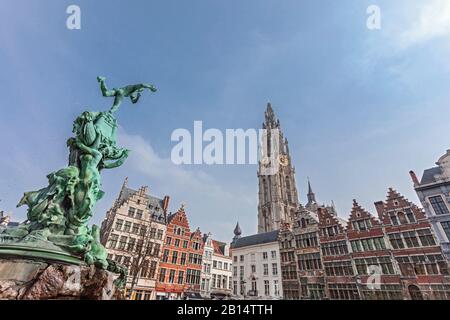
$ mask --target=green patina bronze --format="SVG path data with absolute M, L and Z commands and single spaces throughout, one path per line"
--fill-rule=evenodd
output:
M 100 242 L 100 231 L 97 225 L 89 226 L 95 205 L 103 197 L 104 193 L 101 189 L 101 170 L 120 167 L 128 157 L 129 150 L 117 147 L 116 140 L 117 121 L 115 115 L 124 98 L 129 97 L 133 104 L 138 102 L 142 92 L 146 89 L 155 92 L 156 88 L 148 84 L 138 84 L 110 90 L 106 86 L 104 77 L 97 77 L 101 90 L 104 97 L 114 97 L 114 102 L 110 110 L 103 112 L 84 111 L 74 122 L 73 129 L 74 137 L 68 139 L 67 144 L 70 150 L 68 166 L 48 175 L 48 186 L 36 191 L 26 192 L 17 206 L 28 205 L 27 220 L 17 227 L 5 229 L 0 235 L 0 254 L 7 255 L 19 255 L 44 258 L 71 263 L 85 263 L 116 272 L 125 273 L 119 266 L 107 260 L 107 251 Z

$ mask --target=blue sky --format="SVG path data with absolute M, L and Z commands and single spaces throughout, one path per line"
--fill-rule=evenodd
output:
M 99 202 L 93 222 L 100 222 L 119 190 L 125 176 L 129 177 L 131 188 L 148 185 L 153 195 L 171 195 L 173 212 L 185 201 L 192 229 L 198 226 L 205 232 L 211 231 L 218 240 L 231 240 L 234 225 L 238 219 L 245 234 L 257 232 L 257 166 L 173 166 L 170 161 L 172 130 L 179 128 L 192 129 L 194 120 L 202 120 L 205 128 L 260 128 L 267 101 L 271 101 L 290 144 L 301 202 L 305 203 L 306 181 L 308 175 L 320 202 L 334 201 L 341 217 L 348 217 L 353 197 L 373 213 L 373 201 L 384 199 L 388 187 L 393 187 L 417 203 L 408 173 L 411 168 L 420 175 L 423 169 L 430 167 L 450 146 L 448 133 L 450 66 L 450 3 L 445 0 L 352 1 L 282 0 L 215 1 L 211 0 L 118 1 L 3 0 L 0 5 L 0 92 L 2 97 L 0 123 L 0 200 L 0 209 L 13 212 L 15 220 L 23 220 L 26 210 L 14 208 L 23 192 L 46 186 L 45 175 L 67 164 L 66 139 L 70 136 L 74 118 L 84 110 L 106 110 L 112 102 L 101 97 L 95 77 L 104 74 L 110 87 L 149 81 L 159 88 L 157 95 L 146 94 L 137 105 L 124 104 L 118 115 L 121 128 L 119 138 L 120 144 L 133 150 L 126 165 L 103 173 L 103 189 L 107 195 Z M 366 8 L 374 3 L 381 8 L 382 28 L 375 31 L 366 29 Z M 82 13 L 81 30 L 68 30 L 66 9 L 69 4 L 79 5 Z

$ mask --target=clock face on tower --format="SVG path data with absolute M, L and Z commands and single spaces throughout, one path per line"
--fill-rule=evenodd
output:
M 280 155 L 279 158 L 279 163 L 282 164 L 280 165 L 284 167 L 288 166 L 289 162 L 287 155 Z

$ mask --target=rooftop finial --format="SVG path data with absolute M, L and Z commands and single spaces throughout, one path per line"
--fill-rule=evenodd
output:
M 236 237 L 241 236 L 242 232 L 240 226 L 239 227 L 239 223 L 238 221 L 234 230 L 234 234 Z
M 308 176 L 307 180 L 308 178 L 308 195 L 307 193 L 308 200 L 308 204 L 310 205 L 317 202 L 316 201 L 315 195 L 312 189 L 310 181 L 310 179 Z

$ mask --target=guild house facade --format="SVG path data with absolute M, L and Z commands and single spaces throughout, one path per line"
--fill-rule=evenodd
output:
M 177 212 L 168 216 L 166 236 L 162 250 L 162 256 L 160 261 L 156 287 L 156 298 L 161 300 L 166 299 L 180 299 L 184 298 L 191 299 L 201 299 L 200 288 L 202 266 L 203 248 L 203 236 L 199 229 L 191 232 L 186 212 L 183 205 Z
M 128 276 L 126 286 L 126 295 L 129 299 L 138 300 L 146 300 L 155 299 L 156 278 L 158 266 L 166 230 L 166 213 L 169 202 L 169 197 L 159 198 L 150 195 L 147 187 L 142 187 L 137 190 L 127 187 L 128 179 L 126 179 L 121 189 L 118 197 L 104 219 L 101 226 L 101 242 L 107 248 L 109 258 L 128 268 Z
M 294 220 L 294 226 L 286 224 L 279 234 L 283 290 L 286 299 L 318 299 L 351 300 L 363 299 L 372 300 L 380 299 L 435 300 L 450 300 L 450 283 L 448 263 L 430 224 L 423 211 L 394 190 L 389 188 L 387 200 L 374 203 L 379 217 L 374 216 L 354 201 L 348 222 L 323 208 L 318 208 L 317 216 L 302 208 Z

